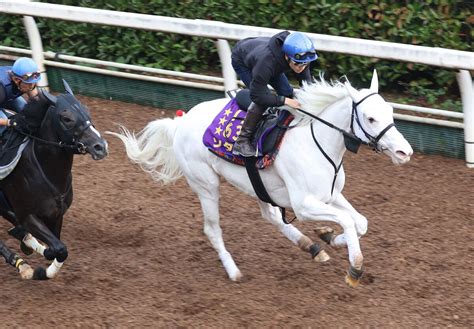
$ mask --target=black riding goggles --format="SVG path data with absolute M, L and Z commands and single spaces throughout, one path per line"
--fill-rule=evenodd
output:
M 22 80 L 22 81 L 27 82 L 31 79 L 38 79 L 40 77 L 41 73 L 39 72 L 34 72 L 30 73 L 27 73 L 22 75 L 18 75 L 14 73 L 14 75 Z
M 299 67 L 302 67 L 307 65 L 311 62 L 307 61 L 309 62 L 297 62 L 292 59 L 290 59 L 290 62 Z

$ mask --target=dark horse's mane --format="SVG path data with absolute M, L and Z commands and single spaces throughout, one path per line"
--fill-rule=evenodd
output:
M 49 108 L 50 104 L 49 100 L 42 96 L 38 96 L 31 99 L 30 103 L 27 103 L 23 111 L 13 116 L 12 118 L 16 123 L 19 129 L 32 134 L 36 134 L 41 125 L 46 113 Z

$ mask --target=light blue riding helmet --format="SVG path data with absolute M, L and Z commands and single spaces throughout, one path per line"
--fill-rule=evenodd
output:
M 26 83 L 36 83 L 41 80 L 41 75 L 38 68 L 37 64 L 30 58 L 24 57 L 19 57 L 14 63 L 12 68 L 12 72 L 15 76 L 21 80 Z
M 304 34 L 300 32 L 293 32 L 287 36 L 283 44 L 282 50 L 291 60 L 297 63 L 307 63 L 316 60 L 318 57 L 313 42 Z

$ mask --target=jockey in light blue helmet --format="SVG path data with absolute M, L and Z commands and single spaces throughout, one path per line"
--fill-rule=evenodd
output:
M 41 80 L 41 75 L 38 69 L 37 65 L 31 58 L 21 57 L 16 60 L 12 68 L 12 73 L 15 77 L 20 79 L 22 82 L 30 84 L 36 83 Z
M 289 59 L 293 62 L 301 65 L 306 64 L 317 59 L 318 57 L 313 43 L 309 37 L 304 34 L 300 32 L 293 32 L 286 38 L 283 44 L 282 49 Z
M 37 96 L 38 92 L 36 88 L 37 82 L 41 80 L 41 74 L 36 63 L 31 58 L 21 57 L 14 62 L 13 66 L 4 66 L 0 67 L 0 127 L 8 125 L 7 117 L 3 109 L 13 110 L 14 112 L 21 112 L 27 103 L 25 99 L 21 96 L 26 94 L 29 98 Z

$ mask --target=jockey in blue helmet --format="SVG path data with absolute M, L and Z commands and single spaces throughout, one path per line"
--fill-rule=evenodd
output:
M 311 40 L 304 34 L 300 32 L 294 32 L 289 35 L 285 40 L 282 48 L 289 60 L 301 66 L 317 59 L 318 57 L 314 46 Z
M 37 83 L 42 78 L 37 65 L 31 58 L 21 57 L 16 60 L 12 66 L 6 66 L 0 67 L 0 109 L 8 109 L 17 112 L 22 111 L 27 102 L 22 96 L 26 94 L 29 98 L 37 96 L 38 92 L 36 88 Z M 9 123 L 4 112 L 0 110 L 0 126 L 7 126 Z
M 252 102 L 248 110 L 239 136 L 233 148 L 233 153 L 246 157 L 255 156 L 257 151 L 251 142 L 258 123 L 267 107 L 273 107 L 287 105 L 296 108 L 300 107 L 299 102 L 293 98 L 293 90 L 286 76 L 286 72 L 293 72 L 301 85 L 302 81 L 312 82 L 309 64 L 318 57 L 313 43 L 309 37 L 300 32 L 293 32 L 283 31 L 270 38 L 265 37 L 249 38 L 239 41 L 232 50 L 232 66 L 240 78 L 249 89 Z M 276 93 L 269 91 L 268 84 L 273 87 Z

